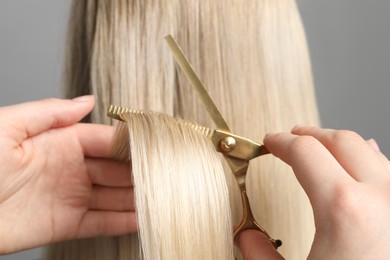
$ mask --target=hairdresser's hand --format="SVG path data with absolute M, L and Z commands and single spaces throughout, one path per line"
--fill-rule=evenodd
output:
M 133 197 L 128 166 L 106 159 L 114 129 L 108 126 L 76 123 L 93 109 L 94 97 L 86 96 L 73 100 L 51 99 L 0 108 L 0 254 L 9 253 L 58 241 L 76 238 L 117 235 L 136 231 L 135 215 L 132 203 Z
M 315 237 L 309 257 L 311 259 L 390 259 L 390 164 L 388 160 L 380 151 L 375 142 L 371 141 L 367 142 L 357 134 L 349 131 L 339 131 L 309 127 L 296 127 L 289 133 L 268 134 L 264 140 L 266 147 L 275 155 L 287 163 L 291 165 L 298 180 L 307 194 L 313 207 L 316 229 Z M 248 239 L 246 247 L 255 252 L 262 252 L 259 248 Z M 247 259 L 256 259 L 255 256 Z
M 313 207 L 316 229 L 315 237 L 309 258 L 318 259 L 390 259 L 390 164 L 373 141 L 367 142 L 354 132 L 323 129 L 312 127 L 296 127 L 290 133 L 269 134 L 264 140 L 266 147 L 275 155 L 291 165 L 298 180 L 307 194 Z

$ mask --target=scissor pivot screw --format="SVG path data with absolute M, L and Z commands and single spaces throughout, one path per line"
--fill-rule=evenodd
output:
M 220 145 L 221 150 L 225 152 L 229 152 L 233 150 L 236 146 L 237 142 L 236 141 L 233 137 L 229 136 L 227 136 L 221 140 Z

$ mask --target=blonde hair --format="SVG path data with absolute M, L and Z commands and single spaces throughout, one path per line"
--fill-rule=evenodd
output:
M 120 130 L 115 145 L 114 157 L 123 161 L 130 158 L 132 162 L 132 171 L 137 209 L 137 218 L 142 254 L 142 259 L 233 259 L 233 250 L 232 227 L 227 184 L 225 179 L 222 165 L 209 138 L 200 131 L 195 126 L 164 115 L 152 113 L 129 113 L 124 116 L 127 123 L 128 133 Z M 131 157 L 125 150 L 130 146 Z
M 70 97 L 94 92 L 98 99 L 98 104 L 92 115 L 92 121 L 102 123 L 113 123 L 105 115 L 105 109 L 111 104 L 161 112 L 173 116 L 178 116 L 212 128 L 212 123 L 195 95 L 175 65 L 171 54 L 163 39 L 166 34 L 172 33 L 186 54 L 234 133 L 259 141 L 267 131 L 288 131 L 294 124 L 299 123 L 314 125 L 318 124 L 309 60 L 305 38 L 295 1 L 291 0 L 249 0 L 244 3 L 236 0 L 196 0 L 192 1 L 168 0 L 157 1 L 105 0 L 73 1 L 67 84 Z M 256 219 L 264 226 L 270 235 L 283 241 L 280 251 L 287 259 L 301 259 L 307 257 L 314 234 L 314 225 L 311 208 L 307 198 L 291 172 L 290 168 L 271 156 L 265 156 L 251 162 L 247 180 L 248 193 Z M 84 254 L 83 243 L 98 243 L 102 245 L 98 250 L 115 251 L 110 257 L 118 259 L 118 253 L 128 249 L 123 248 L 129 237 L 117 240 L 117 238 L 89 240 L 56 245 L 66 252 L 76 247 L 78 252 L 59 259 L 77 259 L 76 254 Z M 226 170 L 226 179 L 229 189 L 233 223 L 237 224 L 241 216 L 241 202 L 235 182 L 230 171 Z

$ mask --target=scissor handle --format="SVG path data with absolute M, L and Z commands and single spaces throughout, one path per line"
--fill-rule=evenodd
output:
M 254 217 L 251 210 L 248 197 L 246 193 L 246 191 L 240 191 L 243 205 L 243 216 L 241 221 L 238 226 L 235 227 L 234 232 L 234 237 L 235 237 L 241 232 L 247 229 L 254 229 L 259 231 L 266 235 L 269 240 L 273 245 L 276 249 L 282 245 L 282 241 L 278 239 L 274 239 L 269 236 L 269 235 L 262 226 L 258 223 L 257 222 Z

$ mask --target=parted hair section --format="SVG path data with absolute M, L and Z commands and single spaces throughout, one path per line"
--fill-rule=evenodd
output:
M 127 113 L 122 116 L 126 122 L 119 127 L 113 149 L 113 157 L 122 160 L 131 161 L 135 195 L 135 202 L 137 206 L 137 218 L 141 248 L 142 259 L 233 259 L 233 246 L 231 213 L 227 185 L 222 165 L 213 145 L 208 137 L 198 130 L 196 125 L 161 114 L 153 113 Z
M 289 131 L 296 123 L 318 125 L 318 120 L 308 52 L 305 36 L 295 0 L 174 0 L 74 0 L 71 13 L 65 83 L 68 97 L 91 93 L 97 97 L 97 105 L 90 118 L 91 122 L 113 124 L 112 120 L 106 116 L 106 109 L 112 104 L 147 111 L 154 111 L 196 122 L 207 127 L 214 126 L 199 100 L 175 64 L 172 54 L 163 38 L 168 34 L 172 34 L 194 67 L 233 133 L 261 142 L 267 131 Z M 136 196 L 137 215 L 143 214 L 144 222 L 140 223 L 139 242 L 137 234 L 113 238 L 97 238 L 64 242 L 51 247 L 49 259 L 139 259 L 139 243 L 143 254 L 153 257 L 163 253 L 149 246 L 164 242 L 166 236 L 173 241 L 165 241 L 169 247 L 183 244 L 187 236 L 167 225 L 182 221 L 190 231 L 192 219 L 176 218 L 179 210 L 189 210 L 193 207 L 210 210 L 225 203 L 222 194 L 227 194 L 225 189 L 207 190 L 211 180 L 202 175 L 194 174 L 180 181 L 168 170 L 165 174 L 160 186 L 149 186 L 150 193 L 163 195 L 165 208 L 158 204 L 152 209 L 154 216 L 148 216 L 145 205 L 152 206 L 143 191 Z M 288 259 L 303 259 L 307 257 L 314 235 L 314 224 L 311 207 L 308 200 L 289 167 L 268 154 L 251 161 L 246 181 L 248 194 L 256 220 L 266 229 L 271 236 L 283 240 L 283 245 L 279 250 Z M 214 160 L 203 139 L 193 148 L 210 157 L 206 164 L 184 157 L 192 154 L 179 149 L 191 138 L 170 120 L 161 122 L 156 119 L 132 117 L 128 120 L 141 120 L 137 124 L 127 123 L 128 133 L 135 131 L 123 144 L 123 154 L 131 154 L 133 172 L 136 163 L 140 169 L 155 169 L 162 157 L 170 154 L 175 157 L 174 164 L 168 167 L 190 171 L 204 167 L 219 167 L 222 162 Z M 241 198 L 234 178 L 228 166 L 222 161 L 229 198 L 232 226 L 240 221 L 242 213 Z M 209 212 L 205 222 L 198 225 L 198 230 L 193 235 L 194 242 L 204 237 L 219 252 L 208 229 L 213 230 L 215 212 Z M 175 206 L 176 197 L 169 193 L 165 194 L 163 184 L 169 189 L 175 182 L 177 195 L 200 203 L 194 205 Z M 158 141 L 164 133 L 169 144 L 150 152 L 155 156 L 146 158 L 145 149 L 154 145 L 150 140 Z M 161 217 L 168 223 L 163 227 L 155 227 L 155 221 Z M 219 225 L 224 225 L 226 216 L 219 208 Z M 193 196 L 195 189 L 202 190 L 203 200 Z M 222 242 L 218 247 L 226 247 L 225 252 L 230 252 L 231 243 Z M 208 245 L 199 242 L 197 251 L 208 250 Z M 133 180 L 142 183 L 144 175 L 140 174 Z M 149 136 L 144 136 L 134 128 L 143 129 Z M 169 139 L 178 131 L 181 139 Z M 172 210 L 170 217 L 165 216 L 168 207 Z M 154 128 L 157 121 L 163 133 Z M 160 237 L 162 230 L 171 233 Z M 209 202 L 210 197 L 220 201 Z M 119 136 L 125 138 L 124 130 Z M 146 165 L 140 156 L 145 156 Z

